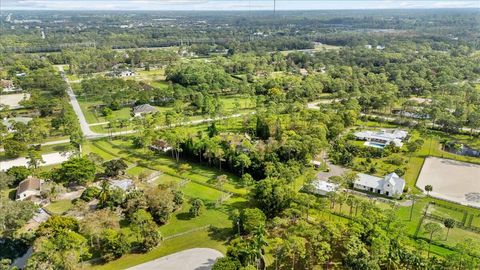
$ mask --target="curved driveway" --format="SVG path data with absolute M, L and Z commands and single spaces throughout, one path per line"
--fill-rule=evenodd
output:
M 216 250 L 207 248 L 195 248 L 191 249 L 182 251 L 142 264 L 126 269 L 129 270 L 196 270 L 211 270 L 215 262 L 218 258 L 223 257 L 223 254 Z

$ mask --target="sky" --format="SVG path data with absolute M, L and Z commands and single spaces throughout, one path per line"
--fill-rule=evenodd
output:
M 274 0 L 85 0 L 0 0 L 0 11 L 3 10 L 272 10 Z M 415 1 L 389 0 L 373 0 L 368 1 L 358 0 L 339 0 L 335 1 L 329 0 L 277 0 L 276 3 L 277 10 L 316 10 L 349 9 L 423 9 L 446 8 L 461 8 L 480 9 L 480 0 L 459 0 L 455 1 L 439 0 L 419 0 Z

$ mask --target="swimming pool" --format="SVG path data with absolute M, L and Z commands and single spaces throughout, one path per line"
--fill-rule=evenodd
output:
M 368 141 L 364 143 L 365 146 L 376 147 L 374 148 L 379 148 L 383 149 L 385 146 L 384 144 L 372 142 L 370 142 Z

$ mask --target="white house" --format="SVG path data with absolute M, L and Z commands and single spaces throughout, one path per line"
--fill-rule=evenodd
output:
M 114 71 L 107 73 L 107 76 L 116 77 L 130 77 L 135 75 L 135 72 L 128 70 L 123 70 L 121 71 L 117 70 L 115 71 Z
M 312 183 L 313 188 L 312 192 L 316 193 L 317 194 L 325 196 L 326 195 L 330 192 L 335 192 L 338 188 L 339 186 L 340 185 L 329 182 L 321 180 L 317 180 Z
M 359 140 L 363 140 L 367 142 L 364 144 L 368 146 L 379 147 L 383 148 L 391 143 L 398 147 L 403 147 L 403 141 L 407 136 L 409 132 L 402 130 L 394 130 L 392 131 L 382 130 L 380 131 L 362 131 L 354 133 L 355 137 Z
M 405 187 L 405 180 L 401 178 L 395 173 L 389 174 L 383 178 L 378 177 L 365 174 L 359 173 L 358 178 L 354 183 L 354 188 L 384 195 L 391 197 L 402 194 Z
M 119 74 L 120 77 L 127 77 L 134 76 L 135 74 L 135 72 L 128 70 L 123 70 L 125 71 L 121 71 Z
M 10 132 L 10 133 L 15 131 L 15 123 L 22 123 L 26 125 L 32 120 L 32 118 L 26 117 L 22 117 L 18 116 L 20 117 L 9 118 L 5 118 L 2 120 L 0 122 L 1 123 L 6 127 L 8 132 Z
M 41 187 L 42 183 L 41 180 L 35 177 L 29 176 L 24 180 L 20 182 L 17 188 L 16 195 L 16 200 L 35 200 L 35 199 L 40 197 L 41 193 Z

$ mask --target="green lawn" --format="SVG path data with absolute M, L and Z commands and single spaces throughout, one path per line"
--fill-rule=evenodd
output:
M 67 150 L 70 145 L 69 143 L 62 143 L 64 144 L 59 144 L 51 145 L 41 146 L 40 151 L 41 154 L 45 154 L 57 152 L 63 152 L 67 151 Z M 5 153 L 6 152 L 0 152 L 0 161 L 5 160 L 9 160 L 13 158 L 11 158 L 6 156 Z M 26 151 L 21 153 L 20 153 L 19 157 L 26 157 L 28 156 L 28 152 Z
M 423 227 L 425 223 L 434 222 L 440 224 L 443 228 L 441 232 L 437 235 L 435 235 L 433 239 L 435 243 L 440 243 L 448 246 L 453 248 L 456 244 L 464 241 L 465 239 L 470 238 L 476 241 L 480 241 L 480 234 L 475 233 L 467 230 L 461 229 L 456 227 L 450 230 L 449 234 L 447 239 L 446 236 L 447 230 L 442 223 L 424 218 L 421 229 L 418 236 L 429 239 L 429 234 L 425 232 Z
M 114 270 L 125 269 L 140 264 L 180 251 L 193 248 L 212 248 L 220 251 L 224 254 L 226 252 L 225 239 L 219 239 L 213 236 L 208 229 L 203 229 L 205 230 L 196 231 L 163 241 L 160 246 L 145 254 L 128 254 L 123 256 L 119 259 L 102 265 L 92 265 L 86 264 L 80 269 Z
M 142 164 L 130 168 L 126 173 L 133 174 L 139 174 L 146 171 L 160 170 L 164 172 L 152 185 L 173 182 L 179 184 L 185 195 L 185 202 L 181 210 L 173 213 L 168 223 L 158 228 L 164 237 L 176 236 L 164 241 L 159 247 L 146 254 L 128 254 L 119 259 L 104 265 L 86 265 L 83 269 L 122 269 L 186 249 L 198 247 L 209 247 L 225 252 L 224 239 L 230 231 L 231 222 L 228 218 L 228 211 L 240 204 L 246 204 L 246 199 L 239 197 L 232 197 L 221 205 L 216 203 L 219 198 L 227 194 L 213 188 L 200 183 L 207 183 L 211 177 L 216 177 L 219 173 L 214 169 L 192 164 L 193 168 L 191 172 L 182 176 L 177 175 L 175 161 L 169 157 L 163 156 L 148 159 L 140 154 L 141 150 L 134 149 L 130 141 L 117 140 L 113 141 L 99 140 L 87 144 L 84 148 L 86 152 L 94 152 L 105 158 L 115 158 L 122 157 L 130 164 Z M 205 203 L 207 209 L 198 217 L 191 217 L 188 212 L 190 198 L 201 198 Z M 209 225 L 219 229 L 214 233 L 202 228 Z M 184 182 L 183 177 L 191 180 Z M 122 229 L 129 231 L 128 226 Z M 177 236 L 182 233 L 187 234 Z
M 137 177 L 141 175 L 142 174 L 150 175 L 150 174 L 154 173 L 154 171 L 147 168 L 145 168 L 140 166 L 137 166 L 130 168 L 126 170 L 127 175 Z
M 130 140 L 117 140 L 111 141 L 103 140 L 99 140 L 94 142 L 89 146 L 88 151 L 92 151 L 104 156 L 110 156 L 110 159 L 121 157 L 133 164 L 139 163 L 144 167 L 154 170 L 157 170 L 173 176 L 179 177 L 177 170 L 178 164 L 170 156 L 164 155 L 155 155 L 155 156 L 143 154 L 140 150 L 134 148 Z M 189 163 L 192 167 L 191 171 L 184 174 L 182 177 L 198 183 L 210 186 L 214 186 L 216 177 L 222 174 L 226 174 L 229 178 L 230 181 L 223 186 L 222 189 L 234 193 L 244 195 L 247 191 L 236 184 L 239 180 L 237 176 L 226 172 L 220 172 L 217 169 L 190 162 Z
M 68 211 L 68 210 L 72 209 L 73 205 L 71 201 L 69 200 L 60 200 L 51 203 L 44 207 L 52 213 L 57 215 L 61 215 Z
M 200 216 L 196 217 L 191 217 L 189 213 L 189 204 L 185 203 L 183 206 L 182 211 L 173 214 L 168 223 L 169 224 L 164 225 L 159 228 L 163 236 L 166 237 L 192 230 L 198 228 L 206 226 L 213 225 L 218 228 L 225 229 L 231 227 L 231 222 L 228 218 L 227 214 L 217 210 L 213 209 L 208 209 L 203 212 Z

